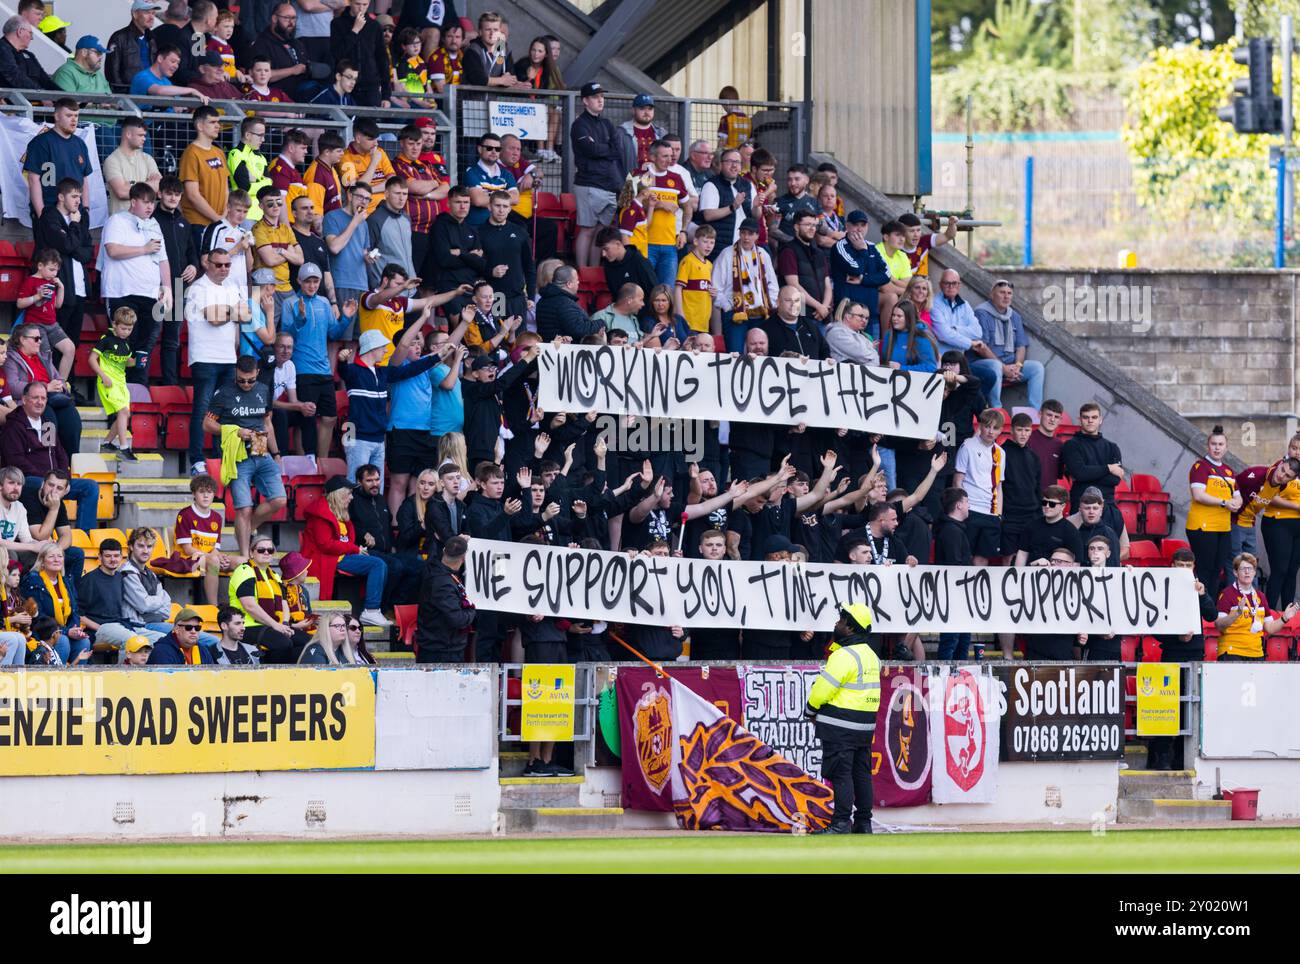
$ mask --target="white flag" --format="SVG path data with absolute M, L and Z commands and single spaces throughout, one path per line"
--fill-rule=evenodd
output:
M 934 803 L 991 803 L 996 799 L 1000 725 L 996 681 L 989 670 L 942 667 L 930 676 L 930 740 L 934 755 L 932 774 L 932 799 Z

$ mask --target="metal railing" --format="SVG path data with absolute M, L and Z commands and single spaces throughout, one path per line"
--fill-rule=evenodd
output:
M 210 103 L 232 121 L 253 114 L 267 122 L 267 136 L 262 151 L 271 158 L 280 152 L 284 130 L 297 127 L 316 135 L 325 130 L 337 130 L 346 142 L 351 140 L 353 121 L 364 116 L 375 119 L 384 138 L 423 116 L 435 119 L 439 148 L 455 181 L 476 161 L 476 141 L 489 128 L 489 105 L 493 102 L 540 102 L 559 115 L 551 122 L 546 141 L 526 143 L 525 153 L 532 158 L 547 190 L 571 192 L 575 168 L 568 133 L 582 106 L 578 92 L 451 86 L 441 95 L 428 95 L 442 107 L 431 110 L 335 106 L 298 103 L 278 104 L 232 100 L 216 100 Z M 752 120 L 752 142 L 773 152 L 780 172 L 789 164 L 804 159 L 804 104 L 763 101 L 732 102 L 684 98 L 657 97 L 656 123 L 683 139 L 683 164 L 691 142 L 699 138 L 716 145 L 719 120 L 733 106 L 746 112 Z M 160 97 L 113 94 L 68 93 L 83 105 L 80 120 L 96 125 L 96 141 L 101 161 L 118 147 L 117 124 L 126 117 L 145 118 L 149 135 L 146 147 L 164 174 L 176 172 L 181 154 L 193 138 L 192 115 L 201 102 L 191 97 Z M 2 93 L 0 114 L 23 116 L 35 122 L 48 122 L 53 116 L 52 100 L 65 94 L 56 91 L 16 90 Z M 607 92 L 604 116 L 617 126 L 632 118 L 633 94 Z M 238 124 L 225 124 L 216 145 L 227 151 L 238 145 Z M 535 156 L 537 148 L 554 146 L 558 157 L 546 162 Z
M 595 732 L 600 693 L 596 690 L 596 681 L 603 664 L 581 663 L 575 665 L 575 690 L 574 749 L 575 767 L 593 762 Z M 510 678 L 521 679 L 525 664 L 502 663 L 498 677 L 498 738 L 503 744 L 524 742 L 521 733 L 510 731 L 509 714 L 511 709 L 522 707 L 522 699 L 509 698 L 509 682 Z

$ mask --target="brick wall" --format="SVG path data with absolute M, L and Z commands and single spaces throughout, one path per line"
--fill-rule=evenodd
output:
M 1058 324 L 1204 430 L 1221 423 L 1228 435 L 1230 450 L 1250 465 L 1277 458 L 1294 428 L 1297 402 L 1297 359 L 1296 326 L 1298 271 L 1101 271 L 1007 270 L 996 272 L 1016 283 L 1016 303 L 1034 304 L 1050 324 Z M 1084 400 L 1061 398 L 1073 410 Z

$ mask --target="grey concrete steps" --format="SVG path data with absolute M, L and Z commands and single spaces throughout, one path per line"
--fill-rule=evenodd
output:
M 1231 821 L 1231 803 L 1227 801 L 1182 799 L 1129 799 L 1121 798 L 1118 803 L 1117 823 L 1186 823 L 1190 824 L 1225 823 Z
M 520 777 L 503 777 L 499 780 L 501 791 L 501 807 L 503 811 L 509 809 L 566 808 L 578 808 L 580 804 L 580 795 L 584 777 L 580 776 L 566 777 Z
M 610 831 L 622 829 L 623 809 L 618 808 L 549 807 L 543 808 L 509 808 L 503 807 L 500 812 L 502 817 L 501 830 L 506 833 L 519 833 L 523 832 L 565 834 L 599 830 Z
M 1195 795 L 1195 770 L 1169 771 L 1132 769 L 1119 771 L 1119 800 L 1140 800 L 1169 799 L 1192 800 Z

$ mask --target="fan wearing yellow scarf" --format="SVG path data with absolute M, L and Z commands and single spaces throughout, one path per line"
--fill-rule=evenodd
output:
M 24 578 L 19 593 L 36 601 L 39 615 L 54 618 L 61 630 L 55 649 L 63 662 L 70 665 L 88 660 L 91 652 L 89 640 L 80 622 L 75 585 L 64 573 L 64 549 L 56 543 L 46 545 L 38 554 L 32 568 Z

